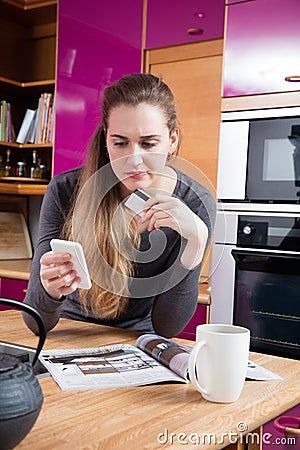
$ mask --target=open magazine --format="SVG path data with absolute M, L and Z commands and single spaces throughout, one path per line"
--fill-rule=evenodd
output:
M 41 362 L 49 372 L 62 390 L 76 390 L 108 388 L 126 387 L 168 382 L 185 383 L 189 382 L 188 373 L 188 359 L 193 346 L 182 344 L 155 334 L 143 334 L 136 340 L 136 346 L 128 344 L 117 344 L 95 348 L 72 349 L 66 350 L 42 350 L 39 357 Z M 250 361 L 248 362 L 247 379 L 260 380 L 282 379 L 281 377 Z
M 188 383 L 188 360 L 191 347 L 173 341 L 154 334 L 144 334 L 137 339 L 136 346 L 128 344 L 117 344 L 95 348 L 74 349 L 66 350 L 42 350 L 40 354 L 39 359 L 49 372 L 62 390 L 74 390 L 125 387 L 167 382 Z

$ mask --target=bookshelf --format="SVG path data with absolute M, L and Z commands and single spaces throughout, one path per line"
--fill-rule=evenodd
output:
M 22 124 L 26 109 L 37 109 L 39 98 L 44 92 L 54 95 L 56 82 L 57 6 L 57 1 L 51 0 L 46 1 L 34 0 L 0 0 L 0 44 L 1 48 L 0 67 L 0 100 L 6 100 L 11 106 L 11 113 L 13 129 L 13 142 L 4 141 L 0 139 L 0 156 L 5 163 L 7 149 L 10 149 L 12 168 L 15 173 L 17 161 L 24 161 L 28 170 L 32 161 L 32 151 L 36 150 L 39 158 L 46 167 L 46 176 L 49 181 L 53 173 L 53 143 L 27 144 L 19 144 L 14 142 Z M 5 180 L 0 176 L 0 192 L 9 194 L 34 195 L 39 195 L 45 192 L 45 183 L 43 179 L 41 183 L 29 181 L 26 173 L 25 179 L 15 180 L 13 174 Z

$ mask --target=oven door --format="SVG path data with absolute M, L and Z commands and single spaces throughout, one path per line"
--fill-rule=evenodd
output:
M 300 360 L 300 254 L 289 252 L 255 251 L 235 248 L 231 251 L 236 263 L 235 278 L 233 324 L 249 327 L 251 333 L 251 350 Z
M 299 202 L 300 198 L 300 117 L 292 118 L 275 118 L 263 120 L 251 120 L 249 127 L 248 160 L 247 166 L 246 199 L 251 201 Z

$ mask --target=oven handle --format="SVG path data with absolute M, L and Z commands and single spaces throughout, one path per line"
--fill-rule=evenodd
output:
M 239 263 L 243 262 L 244 258 L 248 256 L 261 257 L 273 257 L 293 259 L 300 259 L 300 252 L 299 254 L 295 253 L 277 252 L 268 251 L 250 250 L 232 249 L 232 251 L 231 252 L 236 262 Z

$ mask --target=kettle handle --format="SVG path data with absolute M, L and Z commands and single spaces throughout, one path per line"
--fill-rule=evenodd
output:
M 32 316 L 35 320 L 38 326 L 39 330 L 39 339 L 35 355 L 33 359 L 32 366 L 36 363 L 41 350 L 46 339 L 47 334 L 44 322 L 41 315 L 37 310 L 30 306 L 19 301 L 14 300 L 5 298 L 0 298 L 0 305 L 5 305 L 13 307 L 20 310 L 24 311 Z

